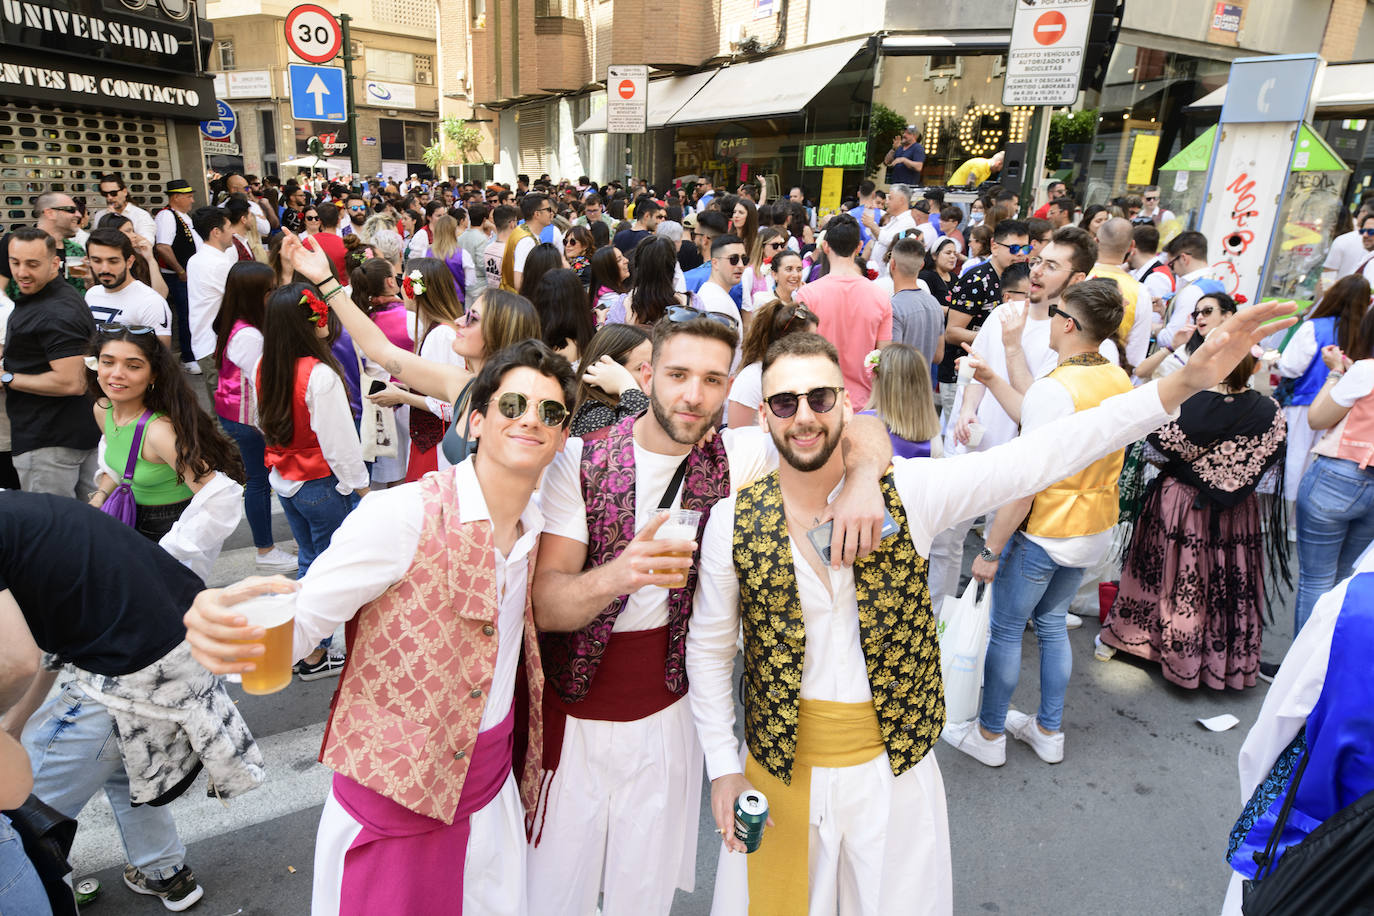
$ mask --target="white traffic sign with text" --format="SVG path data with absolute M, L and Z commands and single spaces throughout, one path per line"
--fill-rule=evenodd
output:
M 1016 0 L 1014 17 L 1002 98 L 1003 106 L 1050 105 L 1072 105 L 1077 99 L 1084 60 L 1084 51 L 1092 15 L 1092 0 Z
M 648 66 L 608 66 L 606 112 L 608 133 L 641 134 L 647 131 L 647 98 Z

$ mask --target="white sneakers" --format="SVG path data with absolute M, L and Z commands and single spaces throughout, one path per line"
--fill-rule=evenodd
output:
M 942 739 L 960 751 L 990 767 L 999 767 L 1005 764 L 1006 757 L 1006 735 L 999 735 L 994 740 L 983 737 L 977 717 L 962 723 L 947 724 L 942 731 Z
M 198 362 L 194 361 L 186 361 L 182 363 L 183 369 L 190 375 L 198 376 L 203 374 Z
M 1081 628 L 1083 624 L 1083 618 L 1078 615 L 1071 613 L 1066 613 L 1066 629 L 1071 630 Z
M 1064 755 L 1064 733 L 1046 734 L 1039 728 L 1034 717 L 1010 708 L 1005 719 L 1005 733 L 990 740 L 983 735 L 977 718 L 960 723 L 947 724 L 942 731 L 942 739 L 959 751 L 990 767 L 1000 767 L 1006 763 L 1006 734 L 1010 735 L 1028 744 L 1042 761 L 1052 764 L 1062 762 Z
M 256 563 L 257 571 L 261 574 L 283 574 L 296 571 L 298 567 L 298 560 L 296 555 L 283 551 L 280 547 L 274 546 L 270 552 L 256 556 Z
M 1028 744 L 1042 761 L 1051 764 L 1062 762 L 1064 755 L 1064 733 L 1047 734 L 1040 729 L 1034 717 L 1013 709 L 1008 709 L 1005 721 L 1005 730 L 1014 737 Z

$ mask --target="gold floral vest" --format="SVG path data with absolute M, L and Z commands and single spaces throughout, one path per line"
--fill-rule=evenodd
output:
M 770 773 L 790 785 L 796 742 L 805 638 L 796 574 L 791 555 L 778 475 L 776 471 L 737 492 L 733 538 L 733 560 L 740 584 L 741 615 L 744 635 L 745 737 L 751 756 Z M 945 711 L 936 628 L 927 583 L 927 561 L 914 549 L 903 506 L 889 474 L 881 482 L 887 507 L 901 531 L 854 565 L 861 640 L 876 714 L 892 771 L 897 776 L 919 762 L 934 745 L 944 724 Z
M 1123 466 L 1124 450 L 1118 450 L 1094 462 L 1076 474 L 1050 485 L 1036 496 L 1025 525 L 1025 532 L 1035 536 L 1063 538 L 1096 534 L 1112 528 L 1118 521 L 1119 497 L 1118 482 Z M 1070 357 L 1048 375 L 1066 387 L 1072 398 L 1076 412 L 1095 407 L 1110 397 L 1133 389 L 1128 375 L 1119 367 L 1111 364 L 1098 353 Z

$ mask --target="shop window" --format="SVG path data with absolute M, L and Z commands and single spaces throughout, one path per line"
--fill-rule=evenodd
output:
M 487 7 L 486 0 L 471 0 L 470 5 L 472 24 L 474 28 L 483 29 L 486 27 L 487 15 Z
M 382 118 L 379 122 L 379 145 L 380 155 L 383 160 L 406 161 L 405 123 L 399 120 Z
M 406 52 L 374 48 L 366 48 L 365 53 L 366 69 L 379 78 L 409 83 L 414 81 L 415 67 L 415 55 Z
M 425 148 L 430 144 L 430 128 L 426 124 L 411 122 L 405 122 L 404 127 L 405 158 L 407 162 L 417 162 L 422 161 Z
M 227 71 L 236 69 L 236 57 L 234 43 L 233 39 L 221 39 L 216 42 L 216 47 L 219 60 L 219 65 L 218 69 Z

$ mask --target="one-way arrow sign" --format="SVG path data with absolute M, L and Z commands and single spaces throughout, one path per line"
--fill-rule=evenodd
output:
M 292 114 L 293 119 L 343 122 L 346 118 L 346 106 L 343 69 L 335 67 L 290 64 L 288 68 Z

